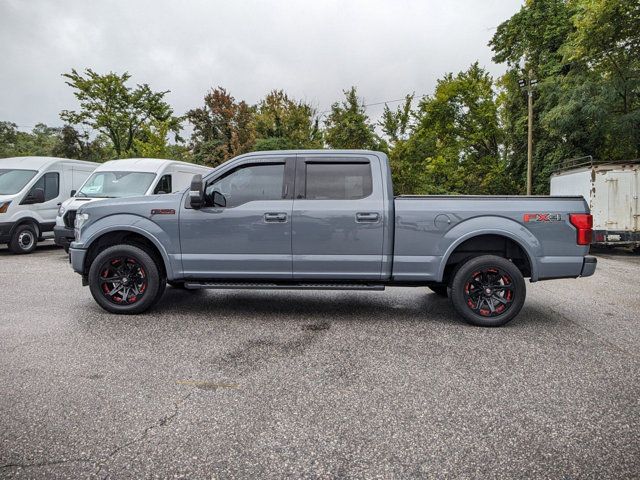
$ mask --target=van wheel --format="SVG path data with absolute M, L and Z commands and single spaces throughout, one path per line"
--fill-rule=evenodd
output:
M 141 248 L 129 245 L 116 245 L 106 249 L 97 256 L 92 263 L 89 270 L 89 284 L 92 295 L 97 303 L 108 312 L 119 314 L 135 314 L 144 312 L 151 307 L 158 301 L 164 290 L 163 285 L 166 281 L 161 274 L 158 266 L 151 256 Z
M 18 226 L 15 230 L 13 235 L 9 243 L 9 248 L 13 253 L 22 254 L 31 253 L 37 247 L 37 236 L 36 229 L 31 224 L 24 224 Z
M 526 289 L 523 276 L 519 269 L 510 261 L 501 257 L 490 255 L 485 255 L 470 259 L 458 269 L 452 281 L 450 298 L 454 308 L 466 321 L 477 326 L 492 327 L 502 326 L 514 318 L 519 312 L 523 306 L 526 294 Z

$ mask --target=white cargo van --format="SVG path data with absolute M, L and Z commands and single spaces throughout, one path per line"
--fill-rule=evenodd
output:
M 6 243 L 14 253 L 29 253 L 35 249 L 38 241 L 50 236 L 55 224 L 56 214 L 60 205 L 74 193 L 97 167 L 98 163 L 50 157 L 14 157 L 0 159 L 0 243 Z
M 640 162 L 636 160 L 631 162 L 602 164 L 595 163 L 591 160 L 556 173 L 550 178 L 550 195 L 582 195 L 589 205 L 593 218 L 593 244 L 605 246 L 612 246 L 619 245 L 640 248 Z
M 207 167 L 189 163 L 165 159 L 134 158 L 108 161 L 100 165 L 80 188 L 74 197 L 61 204 L 55 221 L 56 225 L 54 231 L 56 243 L 68 250 L 69 245 L 74 239 L 74 222 L 77 209 L 82 205 L 99 199 L 160 194 L 168 194 L 184 190 L 189 186 L 194 174 L 206 175 L 211 169 Z

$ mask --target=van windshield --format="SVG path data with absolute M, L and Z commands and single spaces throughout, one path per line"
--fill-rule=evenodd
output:
M 157 174 L 153 173 L 120 171 L 102 171 L 93 173 L 80 189 L 76 196 L 80 197 L 101 198 L 112 198 L 144 195 L 155 178 Z
M 30 180 L 34 177 L 37 172 L 33 170 L 11 169 L 0 169 L 0 194 L 10 195 L 11 194 L 15 194 L 21 191 Z

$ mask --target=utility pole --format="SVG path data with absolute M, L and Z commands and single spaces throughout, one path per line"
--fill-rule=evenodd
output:
M 528 123 L 527 146 L 527 195 L 531 195 L 532 191 L 532 173 L 533 151 L 533 87 L 537 84 L 537 80 L 533 79 L 533 74 L 531 68 L 528 71 L 528 78 L 517 80 L 521 89 L 526 89 L 527 94 L 528 112 Z

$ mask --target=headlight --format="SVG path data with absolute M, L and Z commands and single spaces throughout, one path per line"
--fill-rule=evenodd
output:
M 6 213 L 7 210 L 11 202 L 12 201 L 7 201 L 5 202 L 0 204 L 0 213 Z
M 74 227 L 75 227 L 75 237 L 76 241 L 79 240 L 82 228 L 84 224 L 88 221 L 89 217 L 90 216 L 86 213 L 78 213 L 76 215 Z
M 66 210 L 64 207 L 64 206 L 61 205 L 58 210 L 58 216 L 62 217 L 64 214 Z

